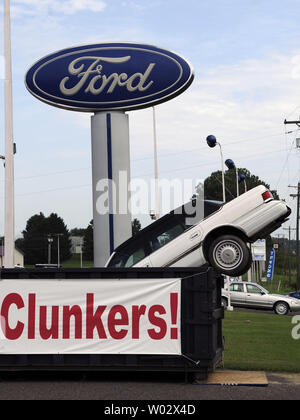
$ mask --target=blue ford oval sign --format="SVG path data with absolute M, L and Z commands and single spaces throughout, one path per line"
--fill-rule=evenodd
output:
M 126 43 L 109 43 L 77 47 L 63 50 L 43 58 L 31 67 L 26 76 L 26 87 L 37 98 L 49 104 L 66 109 L 90 112 L 112 110 L 130 110 L 149 107 L 168 100 L 180 94 L 188 88 L 192 82 L 194 77 L 193 69 L 186 60 L 174 53 L 154 46 Z

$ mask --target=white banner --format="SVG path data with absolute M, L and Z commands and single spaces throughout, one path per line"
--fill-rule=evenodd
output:
M 0 280 L 0 287 L 0 336 L 0 354 L 148 354 L 177 355 L 181 354 L 181 279 L 134 279 L 56 280 Z

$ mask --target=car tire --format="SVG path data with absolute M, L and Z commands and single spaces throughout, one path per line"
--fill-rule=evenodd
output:
M 288 304 L 284 302 L 277 302 L 274 307 L 274 312 L 278 315 L 286 315 L 288 314 L 290 309 Z
M 223 235 L 214 240 L 210 246 L 208 252 L 208 260 L 211 266 L 217 271 L 225 275 L 236 277 L 243 275 L 248 271 L 252 263 L 252 259 L 251 252 L 247 245 L 240 237 L 233 235 Z

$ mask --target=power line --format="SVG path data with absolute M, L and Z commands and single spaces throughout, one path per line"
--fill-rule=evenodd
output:
M 256 138 L 241 140 L 228 143 L 225 143 L 225 146 L 231 145 L 238 144 L 251 141 L 251 142 L 264 139 L 267 138 L 280 136 L 284 134 L 284 135 L 291 134 L 300 130 L 294 130 L 292 131 L 283 133 L 279 133 L 260 137 Z M 191 153 L 206 149 L 207 149 L 207 146 L 203 146 L 195 149 L 185 150 L 178 152 L 174 152 L 166 154 L 162 154 L 158 157 L 161 158 L 168 157 L 174 155 L 178 155 L 184 153 Z M 146 160 L 154 158 L 151 156 L 147 157 L 145 157 L 131 160 L 134 162 Z
M 287 165 L 292 151 L 294 147 L 295 141 L 295 139 L 292 144 L 288 154 L 286 160 L 284 164 L 281 172 L 277 183 L 276 185 L 276 189 L 277 189 L 281 180 L 281 178 L 285 169 L 286 165 Z
M 33 179 L 43 177 L 59 175 L 84 171 L 91 170 L 91 167 L 85 167 L 87 168 L 82 168 L 60 171 L 45 173 L 34 175 L 16 177 L 15 180 L 22 180 Z M 285 134 L 291 134 L 300 130 L 294 130 L 287 133 L 278 133 L 270 135 L 260 137 L 252 138 L 227 143 L 224 145 L 231 145 L 238 144 L 251 141 L 252 142 L 260 140 L 267 138 L 276 137 Z M 171 156 L 180 155 L 184 153 L 192 153 L 206 149 L 207 149 L 207 145 L 202 147 L 199 147 L 194 149 L 184 150 L 177 152 L 173 152 L 159 155 L 159 158 L 166 158 Z M 136 162 L 153 159 L 153 155 L 140 158 L 132 159 L 132 162 Z
M 31 195 L 50 193 L 60 191 L 65 191 L 73 189 L 92 187 L 92 185 L 90 184 L 83 184 L 85 185 L 80 185 L 65 187 L 55 188 L 47 190 L 41 191 L 32 192 L 21 194 L 16 194 L 17 197 L 21 197 Z M 191 165 L 180 168 L 177 168 L 165 171 L 160 171 L 161 174 L 165 174 L 183 171 L 190 169 L 201 168 L 199 167 L 209 166 L 213 163 L 212 162 L 208 162 L 210 163 L 199 164 L 192 166 Z M 263 158 L 263 152 L 259 152 L 261 153 L 251 154 L 253 155 L 248 155 L 245 157 L 251 157 L 262 156 Z M 142 174 L 136 175 L 139 177 L 144 177 L 151 176 L 153 175 L 152 171 L 151 173 L 146 174 Z M 270 155 L 280 153 L 282 153 L 282 149 L 280 149 L 267 154 Z
M 15 195 L 20 197 L 23 196 L 39 194 L 48 193 L 59 191 L 69 190 L 74 189 L 91 187 L 91 184 L 87 184 L 83 185 L 79 185 L 67 187 L 55 188 L 47 190 L 20 194 Z M 38 178 L 44 176 L 51 176 L 77 172 L 91 169 L 90 167 L 88 168 L 83 168 L 71 170 L 61 171 L 36 175 L 19 178 L 15 179 L 19 180 Z M 183 167 L 159 172 L 164 174 L 183 171 L 189 169 L 193 169 L 201 167 L 213 165 L 211 162 L 189 166 Z M 165 157 L 177 154 L 192 152 L 197 150 L 206 149 L 206 147 L 202 147 L 197 149 L 187 151 L 183 151 L 169 154 L 163 156 Z M 249 158 L 259 156 L 263 156 L 263 151 L 251 155 L 239 156 L 242 158 Z M 289 158 L 293 145 L 292 145 L 291 149 L 285 163 L 281 174 L 278 182 L 276 188 L 277 190 L 282 175 Z M 282 153 L 282 149 L 279 149 L 272 152 L 268 152 L 268 155 Z M 137 175 L 140 177 L 152 176 L 152 172 L 147 174 L 143 174 Z M 294 130 L 288 133 L 289 134 L 300 131 L 298 130 Z M 264 136 L 266 137 L 277 136 L 278 134 L 274 135 Z M 227 143 L 230 144 L 235 144 L 240 142 Z M 143 160 L 141 159 L 136 159 L 134 161 Z M 264 138 L 263 136 L 258 139 Z

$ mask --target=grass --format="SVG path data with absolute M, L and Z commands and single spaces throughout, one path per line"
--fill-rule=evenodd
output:
M 80 254 L 74 254 L 71 258 L 71 259 L 62 263 L 62 267 L 65 268 L 81 268 Z M 85 268 L 90 268 L 94 267 L 94 265 L 93 261 L 89 261 L 83 260 L 82 263 L 82 267 Z
M 288 316 L 281 317 L 273 314 L 250 313 L 234 311 L 230 312 L 226 311 L 225 318 L 223 325 L 223 334 L 225 338 L 224 365 L 225 369 L 244 370 L 260 370 L 278 372 L 285 372 L 300 373 L 300 340 L 294 340 L 292 337 L 292 329 L 296 326 L 292 324 L 292 318 Z
M 80 254 L 74 254 L 68 261 L 64 261 L 61 265 L 62 265 L 62 268 L 81 268 Z M 93 261 L 82 260 L 82 267 L 85 268 L 90 268 L 94 267 L 94 265 Z M 25 265 L 26 268 L 35 268 L 35 266 L 33 265 Z
M 292 276 L 291 283 L 289 280 L 289 276 L 286 274 L 279 273 L 275 273 L 274 278 L 272 281 L 263 282 L 259 282 L 259 284 L 270 292 L 273 293 L 279 294 L 283 294 L 284 295 L 294 291 L 298 290 L 296 283 L 296 276 L 294 273 Z M 248 275 L 244 275 L 243 278 L 244 281 L 248 281 L 247 276 Z M 252 282 L 256 282 L 255 277 Z

